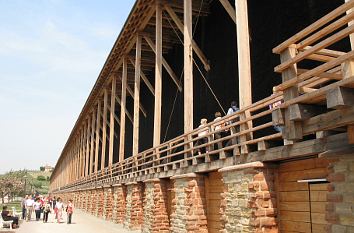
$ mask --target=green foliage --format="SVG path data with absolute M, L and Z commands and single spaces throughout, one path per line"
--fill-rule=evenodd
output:
M 38 177 L 37 175 L 37 180 L 40 181 L 46 181 L 46 178 L 44 176 L 40 175 Z
M 45 167 L 43 166 L 41 166 L 40 169 L 40 171 L 45 171 Z

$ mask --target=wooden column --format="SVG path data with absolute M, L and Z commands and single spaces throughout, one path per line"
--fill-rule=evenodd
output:
M 102 143 L 101 166 L 101 170 L 103 171 L 105 167 L 105 160 L 106 148 L 107 134 L 106 130 L 107 118 L 107 108 L 108 94 L 106 89 L 104 89 L 104 98 L 103 111 L 103 115 L 102 132 Z
M 352 34 L 354 33 L 350 34 L 349 39 L 350 37 L 351 50 L 353 50 L 354 48 L 354 34 Z M 354 21 L 350 21 L 348 24 L 348 26 L 349 26 L 353 25 Z M 354 10 L 352 9 L 351 9 L 346 12 L 348 14 L 349 14 Z M 345 0 L 345 2 L 349 2 L 351 0 Z
M 116 84 L 116 77 L 114 74 L 114 77 L 112 79 L 111 96 L 110 111 L 110 131 L 109 150 L 109 162 L 108 166 L 111 167 L 113 163 L 113 158 L 114 142 L 115 124 L 115 106 Z
M 184 134 L 193 130 L 193 64 L 192 41 L 192 0 L 184 0 Z M 155 90 L 156 93 L 156 87 Z
M 89 159 L 90 155 L 90 127 L 91 129 L 90 122 L 90 116 L 89 116 L 87 121 L 86 136 L 86 160 L 85 165 L 86 163 L 85 168 L 85 176 L 88 176 L 89 172 L 89 168 L 90 164 L 89 165 L 90 157 Z
M 157 1 L 156 6 L 156 46 L 155 51 L 156 49 L 155 62 L 155 93 L 154 116 L 154 121 L 153 142 L 154 147 L 160 144 L 161 136 L 161 119 L 162 97 L 162 7 L 159 1 Z
M 121 162 L 124 160 L 124 156 L 125 150 L 124 152 L 125 144 L 125 125 L 126 105 L 126 98 L 127 74 L 127 60 L 124 56 L 123 60 L 122 77 L 121 84 L 122 82 L 121 98 L 120 107 L 121 105 L 120 125 L 120 136 L 119 155 L 119 162 Z
M 82 178 L 84 175 L 84 130 L 82 127 L 81 131 L 80 148 L 80 177 Z
M 98 162 L 99 150 L 100 132 L 101 124 L 100 126 L 101 120 L 100 122 L 101 116 L 101 101 L 99 100 L 97 104 L 97 108 L 96 123 L 96 130 L 95 135 L 96 133 L 95 150 L 95 172 L 97 175 L 98 167 Z
M 135 75 L 134 96 L 134 114 L 133 135 L 133 151 L 132 149 L 133 155 L 134 155 L 138 154 L 139 144 L 139 117 L 140 111 L 139 113 L 140 95 L 140 79 L 141 73 L 140 75 L 141 63 L 141 36 L 139 35 L 137 37 L 136 46 L 136 50 L 135 71 Z
M 241 109 L 248 106 L 252 104 L 251 74 L 250 51 L 249 39 L 248 16 L 247 0 L 235 0 L 237 29 L 237 44 L 238 60 L 239 82 L 239 105 Z
M 90 161 L 89 174 L 91 174 L 93 173 L 94 163 L 93 165 L 94 157 L 94 141 L 95 125 L 95 111 L 92 112 L 91 125 L 91 131 L 90 135 L 91 139 L 90 144 Z

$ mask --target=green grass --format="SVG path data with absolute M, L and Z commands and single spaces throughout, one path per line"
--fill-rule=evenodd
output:
M 15 207 L 17 212 L 21 212 L 22 211 L 21 202 L 19 201 L 16 201 L 12 202 L 4 204 L 0 204 L 1 212 L 3 207 L 3 206 L 7 206 L 9 211 L 11 211 L 13 206 L 14 207 Z

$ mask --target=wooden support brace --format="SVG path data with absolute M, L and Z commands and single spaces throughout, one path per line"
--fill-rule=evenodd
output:
M 257 143 L 258 151 L 264 151 L 268 149 L 269 148 L 269 144 L 265 141 L 261 141 Z
M 331 108 L 335 109 L 346 108 L 344 107 L 354 106 L 354 90 L 350 88 L 342 87 L 338 87 L 328 91 L 326 94 L 327 104 L 327 108 Z
M 162 56 L 162 63 L 164 67 L 169 74 L 171 78 L 172 78 L 174 82 L 177 86 L 179 91 L 181 92 L 182 90 L 182 86 L 180 81 L 179 80 L 179 79 L 167 62 Z M 155 44 L 149 36 L 145 34 L 143 34 L 143 36 L 145 40 L 156 55 L 156 53 Z
M 184 34 L 184 26 L 182 22 L 174 11 L 168 4 L 164 4 L 164 7 L 165 9 L 172 19 L 177 26 L 181 33 Z M 192 40 L 192 47 L 195 52 L 203 64 L 206 71 L 209 71 L 210 69 L 210 65 L 207 58 L 206 57 L 202 51 L 193 39 Z M 236 17 L 236 14 L 235 15 Z
M 318 115 L 324 112 L 324 110 L 322 107 L 314 105 L 296 104 L 289 106 L 289 119 L 292 121 L 300 121 L 308 119 L 316 115 Z
M 283 125 L 285 124 L 285 120 L 284 117 L 285 117 L 284 113 L 284 109 L 281 109 L 279 108 L 272 111 L 272 121 L 273 125 Z
M 134 93 L 130 86 L 127 84 L 126 88 L 130 96 L 134 99 Z M 147 112 L 144 107 L 143 107 L 141 103 L 139 103 L 139 107 L 145 118 L 146 116 L 147 118 Z
M 235 24 L 237 23 L 236 20 L 236 13 L 234 7 L 230 4 L 229 0 L 219 0 L 219 1 L 227 12 L 234 22 Z
M 152 94 L 155 95 L 155 91 L 154 88 L 146 76 L 142 70 L 140 72 L 142 80 L 143 80 Z M 134 67 L 135 69 L 135 63 L 131 57 L 128 57 L 128 59 L 130 62 Z
M 130 113 L 127 109 L 125 109 L 127 117 L 128 117 L 131 122 L 132 123 L 133 123 L 133 119 L 131 114 Z M 117 96 L 116 95 L 116 99 L 119 104 L 121 104 L 121 99 Z
M 352 125 L 348 125 L 347 128 L 348 140 L 349 144 L 354 144 L 354 124 L 350 124 Z

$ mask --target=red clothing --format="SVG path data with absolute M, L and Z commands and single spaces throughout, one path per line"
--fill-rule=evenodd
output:
M 74 207 L 72 203 L 69 203 L 67 207 L 67 213 L 72 214 L 74 210 Z

